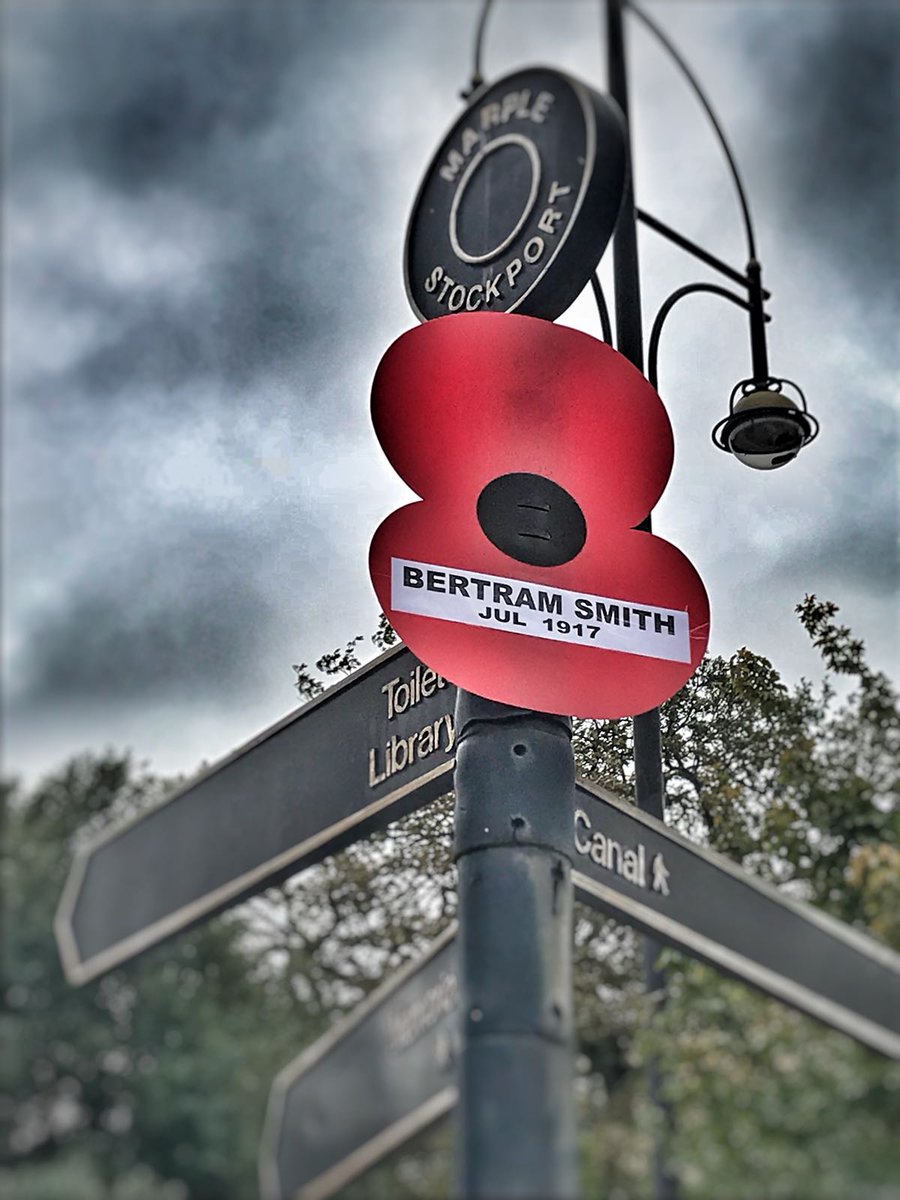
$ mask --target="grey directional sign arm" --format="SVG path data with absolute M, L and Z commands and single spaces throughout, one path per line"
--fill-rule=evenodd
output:
M 452 788 L 455 742 L 453 715 L 455 691 L 402 647 L 382 656 L 211 768 L 162 805 L 96 840 L 76 856 L 57 914 L 56 933 L 68 979 L 85 983 L 166 938 L 358 839 Z M 794 903 L 720 855 L 689 842 L 655 819 L 601 789 L 579 783 L 580 807 L 574 830 L 575 881 L 579 896 L 590 904 L 801 1009 L 886 1054 L 900 1058 L 900 957 L 809 905 Z
M 77 854 L 58 908 L 55 927 L 63 965 L 71 983 L 84 983 L 145 949 L 364 836 L 452 788 L 454 688 L 425 667 L 403 646 L 377 659 L 269 729 L 188 784 L 167 801 L 97 839 Z
M 455 928 L 452 924 L 423 957 L 377 989 L 362 1005 L 284 1068 L 275 1079 L 270 1095 L 260 1152 L 260 1180 L 262 1200 L 324 1200 L 450 1110 L 457 1101 L 455 1049 L 458 998 Z
M 579 783 L 574 855 L 576 894 L 585 902 L 821 1020 L 886 1055 L 900 1059 L 900 955 L 810 905 L 794 902 L 720 855 L 688 841 L 651 816 L 595 787 Z

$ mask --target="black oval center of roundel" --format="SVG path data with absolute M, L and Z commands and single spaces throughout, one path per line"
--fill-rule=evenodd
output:
M 456 234 L 459 246 L 469 254 L 489 261 L 495 257 L 494 252 L 506 247 L 508 236 L 517 228 L 522 216 L 527 216 L 533 206 L 530 199 L 534 170 L 527 153 L 520 144 L 502 144 L 493 152 L 486 154 L 463 189 L 463 182 L 459 186 L 459 207 L 456 219 Z
M 581 551 L 586 539 L 586 523 L 581 508 L 567 491 L 547 477 L 529 473 L 511 473 L 495 479 L 485 486 L 477 500 L 477 516 L 483 532 L 498 549 L 520 562 L 536 566 L 557 566 L 569 561 Z

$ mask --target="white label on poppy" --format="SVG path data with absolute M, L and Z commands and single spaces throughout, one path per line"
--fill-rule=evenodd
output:
M 563 589 L 541 584 L 392 557 L 392 608 L 398 611 L 534 637 L 678 662 L 691 661 L 688 612 Z

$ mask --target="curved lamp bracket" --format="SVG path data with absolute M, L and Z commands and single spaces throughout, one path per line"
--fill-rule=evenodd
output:
M 709 293 L 722 297 L 748 312 L 752 311 L 752 305 L 739 295 L 719 285 L 699 282 L 682 286 L 671 293 L 659 309 L 652 328 L 648 346 L 648 377 L 652 385 L 658 390 L 658 371 L 657 366 L 659 342 L 663 326 L 668 315 L 679 301 L 689 295 L 699 293 Z M 769 317 L 765 315 L 762 320 L 769 321 Z

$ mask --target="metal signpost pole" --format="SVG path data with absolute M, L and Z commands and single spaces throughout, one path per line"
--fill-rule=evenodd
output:
M 572 961 L 572 828 L 575 794 L 570 720 L 502 705 L 459 690 L 456 711 L 457 742 L 455 851 L 459 874 L 459 971 L 461 1023 L 459 1193 L 469 1200 L 568 1200 L 578 1195 L 574 1077 Z
M 561 593 L 552 601 L 532 573 L 572 562 L 585 544 L 585 514 L 568 488 L 573 438 L 565 432 L 584 428 L 574 411 L 579 389 L 547 384 L 570 364 L 570 337 L 583 355 L 609 349 L 551 324 L 581 292 L 608 242 L 620 207 L 625 149 L 615 106 L 575 79 L 547 68 L 528 68 L 485 85 L 480 71 L 480 48 L 489 4 L 485 1 L 478 30 L 472 93 L 425 173 L 408 226 L 405 259 L 407 294 L 421 325 L 398 338 L 379 363 L 372 391 L 373 425 L 387 457 L 422 500 L 390 514 L 374 535 L 369 559 L 373 586 L 393 629 L 425 662 L 441 664 L 458 685 L 456 856 L 459 872 L 460 1097 L 458 1190 L 472 1200 L 567 1200 L 577 1194 L 572 971 L 572 882 L 574 771 L 570 720 L 533 710 L 577 711 L 578 661 L 593 683 L 591 649 L 557 651 L 553 619 L 536 605 L 551 604 L 563 637 L 584 625 L 564 618 Z M 524 633 L 531 586 L 537 586 L 531 642 L 509 638 L 510 625 Z M 518 564 L 515 584 L 503 581 L 513 559 Z M 462 575 L 467 560 L 479 563 L 479 575 Z M 551 413 L 552 450 L 548 451 L 546 414 Z M 498 608 L 507 593 L 516 611 Z
M 632 142 L 630 128 L 628 86 L 623 27 L 622 0 L 607 0 L 607 64 L 609 93 L 620 107 L 624 119 L 626 148 L 626 178 L 622 206 L 613 240 L 614 297 L 616 320 L 616 346 L 638 369 L 643 370 L 643 339 L 634 193 Z M 636 802 L 641 809 L 662 820 L 664 816 L 664 788 L 662 774 L 660 716 L 658 707 L 633 717 L 633 728 Z M 665 976 L 656 967 L 660 946 L 651 938 L 644 942 L 645 980 L 648 991 L 664 1000 Z M 677 1181 L 668 1167 L 664 1150 L 658 1146 L 655 1163 L 657 1200 L 677 1200 Z M 658 1062 L 648 1062 L 650 1095 L 667 1123 L 671 1125 L 671 1111 L 662 1097 Z M 640 528 L 652 530 L 650 514 Z

